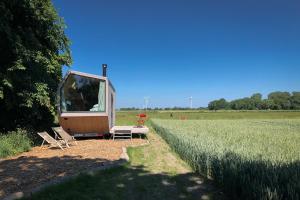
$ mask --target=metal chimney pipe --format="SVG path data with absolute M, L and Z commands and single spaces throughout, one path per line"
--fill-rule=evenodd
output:
M 103 77 L 106 77 L 107 75 L 107 64 L 102 64 L 102 70 L 103 74 L 102 72 Z

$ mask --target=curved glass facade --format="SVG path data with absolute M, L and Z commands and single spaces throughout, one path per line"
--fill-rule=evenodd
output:
M 106 102 L 105 103 L 106 97 L 106 84 L 105 80 L 101 80 L 99 79 L 82 76 L 74 74 L 70 74 L 65 81 L 63 85 L 60 90 L 60 104 L 61 112 L 105 112 Z

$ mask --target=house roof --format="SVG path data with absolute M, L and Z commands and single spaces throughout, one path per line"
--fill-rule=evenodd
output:
M 73 74 L 86 77 L 98 79 L 104 80 L 108 80 L 109 85 L 115 93 L 115 89 L 110 80 L 106 77 L 92 74 L 81 72 L 77 71 L 69 70 L 64 77 L 62 81 L 63 83 L 71 73 L 72 74 Z

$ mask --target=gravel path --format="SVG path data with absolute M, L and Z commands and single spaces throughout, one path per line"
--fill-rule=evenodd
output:
M 107 165 L 119 160 L 122 152 L 122 147 L 132 146 L 136 146 L 144 144 L 148 141 L 140 139 L 114 141 L 110 140 L 102 140 L 94 139 L 92 140 L 82 140 L 78 141 L 78 145 L 74 145 L 64 151 L 54 148 L 49 149 L 47 148 L 34 147 L 31 151 L 22 153 L 17 156 L 11 157 L 0 161 L 0 200 L 9 194 L 19 192 L 25 192 L 37 187 L 50 181 L 58 180 L 68 176 L 71 176 L 83 171 Z

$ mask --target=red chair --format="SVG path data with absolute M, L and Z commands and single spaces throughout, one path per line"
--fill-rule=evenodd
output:
M 140 127 L 144 126 L 147 116 L 145 113 L 142 113 L 137 115 L 138 119 L 137 122 L 137 126 Z

